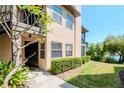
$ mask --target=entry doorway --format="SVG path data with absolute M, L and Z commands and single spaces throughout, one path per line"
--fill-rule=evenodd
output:
M 28 67 L 38 67 L 38 61 L 40 61 L 38 60 L 38 42 L 31 44 L 25 48 L 25 58 L 29 58 L 28 61 L 25 63 L 26 66 L 28 66 Z M 30 41 L 25 41 L 25 44 L 29 43 Z M 31 55 L 32 57 L 30 57 Z M 29 57 L 30 57 L 30 58 Z

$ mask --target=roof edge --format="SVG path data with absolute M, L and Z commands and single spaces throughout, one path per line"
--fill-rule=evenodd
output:
M 64 7 L 65 7 L 71 11 L 71 12 L 75 14 L 76 17 L 80 16 L 82 14 L 72 5 L 64 5 Z

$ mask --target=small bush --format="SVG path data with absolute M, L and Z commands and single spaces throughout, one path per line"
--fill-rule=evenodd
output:
M 21 87 L 25 87 L 25 85 L 28 79 L 29 79 L 28 75 L 29 71 L 29 68 L 24 66 L 20 67 L 19 68 L 16 72 L 11 78 L 9 81 L 9 87 L 12 88 Z M 0 61 L 0 67 L 1 71 L 0 78 L 0 86 L 2 86 L 4 80 L 7 74 L 13 69 L 15 65 L 14 62 L 10 62 Z
M 85 60 L 85 62 L 89 62 L 90 60 L 90 56 L 84 56 Z
M 86 56 L 84 57 L 69 58 L 61 58 L 52 60 L 51 65 L 51 72 L 54 74 L 59 74 L 68 70 L 78 67 L 82 64 L 89 61 L 90 59 L 90 57 L 88 56 Z
M 83 56 L 81 57 L 82 63 L 82 64 L 86 64 L 85 63 L 90 61 L 90 56 Z
M 105 62 L 110 63 L 116 63 L 116 60 L 112 59 L 114 58 L 106 57 L 105 60 Z
M 103 59 L 103 57 L 99 55 L 93 55 L 95 56 L 91 56 L 91 60 L 98 61 L 102 61 Z

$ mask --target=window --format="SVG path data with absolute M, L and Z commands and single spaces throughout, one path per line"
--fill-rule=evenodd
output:
M 67 13 L 66 20 L 66 27 L 70 29 L 73 29 L 73 17 L 68 14 Z
M 20 21 L 24 23 L 29 25 L 33 25 L 37 27 L 40 27 L 39 22 L 37 24 L 36 21 L 38 19 L 38 15 L 37 15 L 31 11 L 29 11 L 26 9 L 24 10 L 20 10 L 20 17 L 21 15 Z M 41 9 L 41 12 L 47 12 L 45 10 L 45 6 L 34 5 L 37 6 L 41 7 L 40 11 Z M 22 4 L 21 6 L 23 6 Z M 35 23 L 35 24 L 34 25 L 34 23 Z
M 85 43 L 85 33 L 83 31 L 81 34 L 81 39 L 82 43 Z
M 58 57 L 62 57 L 62 43 L 54 42 L 53 42 L 51 44 L 51 57 L 54 58 Z
M 23 19 L 21 21 L 23 20 L 24 23 L 29 25 L 33 25 L 36 20 L 37 20 L 38 16 L 31 12 L 30 13 L 27 9 L 22 11 L 23 15 Z M 36 25 L 34 26 L 39 27 L 39 24 L 37 23 L 34 24 Z
M 84 56 L 85 54 L 85 46 L 81 46 L 81 56 Z
M 60 24 L 62 24 L 62 10 L 59 6 L 55 5 L 52 6 L 53 13 L 53 17 L 54 21 Z
M 40 46 L 40 58 L 45 58 L 45 43 L 42 43 Z
M 5 14 L 4 18 L 8 21 L 10 21 L 10 18 L 11 14 L 7 12 L 11 11 L 10 5 L 0 5 L 0 12 L 3 14 Z M 9 14 L 6 14 L 7 13 Z
M 72 56 L 72 44 L 66 44 L 66 56 Z

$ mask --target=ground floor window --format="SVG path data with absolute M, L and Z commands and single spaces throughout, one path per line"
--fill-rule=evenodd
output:
M 40 58 L 45 58 L 45 43 L 41 43 L 43 44 L 40 44 Z
M 72 52 L 73 48 L 72 50 L 72 44 L 66 44 L 66 56 L 72 56 Z
M 58 57 L 62 57 L 62 43 L 56 42 L 51 42 L 51 57 L 54 58 Z
M 81 56 L 84 56 L 85 54 L 85 46 L 81 46 Z

